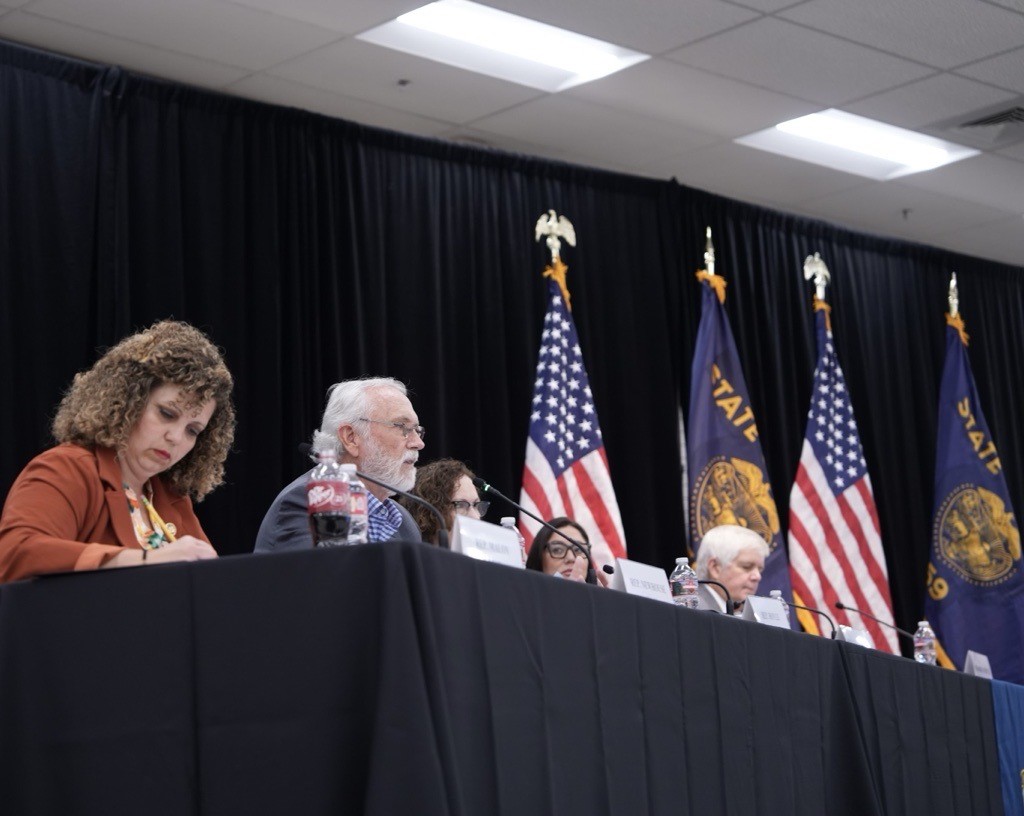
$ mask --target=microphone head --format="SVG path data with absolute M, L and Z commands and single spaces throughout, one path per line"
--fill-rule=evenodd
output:
M 308 442 L 300 442 L 297 447 L 299 453 L 305 456 L 311 455 L 312 448 L 312 444 Z
M 483 492 L 487 492 L 489 486 L 487 482 L 480 477 L 477 476 L 472 478 L 472 482 L 477 489 Z
M 837 600 L 834 605 L 836 609 L 842 610 L 846 610 L 846 606 L 842 603 L 842 601 Z
M 608 575 L 612 575 L 615 573 L 615 569 L 610 565 L 606 564 L 602 566 L 602 570 Z

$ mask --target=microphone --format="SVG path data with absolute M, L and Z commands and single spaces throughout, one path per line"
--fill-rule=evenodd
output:
M 721 583 L 712 579 L 698 579 L 698 584 L 710 585 L 714 585 L 721 588 L 725 596 L 727 614 L 731 615 L 738 606 L 733 601 L 728 589 Z
M 391 493 L 403 496 L 411 501 L 428 509 L 438 521 L 438 547 L 445 549 L 450 549 L 447 531 L 447 526 L 443 516 L 438 509 L 428 502 L 416 495 L 399 489 L 394 486 L 381 481 L 357 470 L 357 475 L 363 480 L 383 488 Z M 307 456 L 311 455 L 312 447 L 311 443 L 303 442 L 298 445 L 299 452 Z
M 615 569 L 610 565 L 606 564 L 602 566 L 602 571 L 609 575 L 614 575 Z
M 911 640 L 914 638 L 914 634 L 893 624 L 878 618 L 870 614 L 845 604 L 837 600 L 834 605 L 837 609 L 850 611 L 867 618 L 892 629 L 901 635 Z
M 822 610 L 798 604 L 792 601 L 785 601 L 791 607 L 801 609 L 814 613 L 826 619 L 829 623 L 832 629 L 830 637 L 831 639 L 835 639 L 836 635 L 836 627 L 834 622 L 830 616 Z
M 591 584 L 598 584 L 593 560 L 588 545 L 566 535 L 549 523 L 520 505 L 503 494 L 480 477 L 474 477 L 473 483 L 479 491 L 492 494 L 503 500 L 514 508 L 535 520 L 543 526 L 574 544 L 579 546 L 587 556 L 588 564 L 586 583 Z

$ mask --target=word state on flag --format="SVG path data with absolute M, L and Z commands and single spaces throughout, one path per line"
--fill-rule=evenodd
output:
M 948 667 L 963 668 L 968 649 L 988 656 L 994 678 L 1024 684 L 1024 584 L 1020 535 L 995 443 L 983 414 L 966 347 L 967 339 L 957 309 L 955 277 L 951 284 L 945 364 L 940 388 L 931 550 L 926 579 L 925 614 L 937 634 L 940 662 Z
M 709 231 L 705 260 L 708 269 L 696 273 L 702 284 L 702 313 L 698 330 L 691 375 L 691 394 L 687 432 L 688 472 L 690 480 L 690 528 L 692 549 L 696 554 L 706 531 L 726 523 L 742 526 L 757 532 L 770 548 L 758 593 L 764 595 L 774 589 L 782 590 L 785 599 L 791 598 L 788 565 L 780 534 L 780 522 L 761 450 L 757 427 L 739 357 L 724 308 L 725 280 L 713 273 L 714 253 Z

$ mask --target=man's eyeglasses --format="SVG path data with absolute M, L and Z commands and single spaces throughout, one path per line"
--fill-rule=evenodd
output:
M 558 560 L 562 559 L 571 551 L 575 557 L 583 557 L 583 551 L 580 546 L 563 543 L 549 542 L 546 545 L 546 549 L 552 558 Z
M 415 432 L 421 441 L 425 438 L 425 428 L 421 425 L 410 426 L 401 422 L 381 421 L 369 419 L 370 418 L 360 417 L 359 420 L 374 424 L 379 424 L 397 428 L 401 431 L 403 438 L 408 438 L 409 434 Z
M 475 508 L 481 518 L 485 515 L 490 505 L 490 501 L 482 501 L 471 502 L 464 500 L 455 500 L 450 503 L 455 508 L 456 514 L 465 515 L 469 513 L 470 509 Z

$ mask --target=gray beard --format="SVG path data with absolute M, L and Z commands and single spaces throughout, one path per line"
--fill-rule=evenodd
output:
M 402 475 L 403 457 L 395 459 L 389 458 L 383 450 L 373 443 L 369 442 L 367 452 L 360 464 L 360 468 L 369 476 L 379 480 L 406 492 L 410 491 L 415 486 L 415 467 L 409 476 Z

